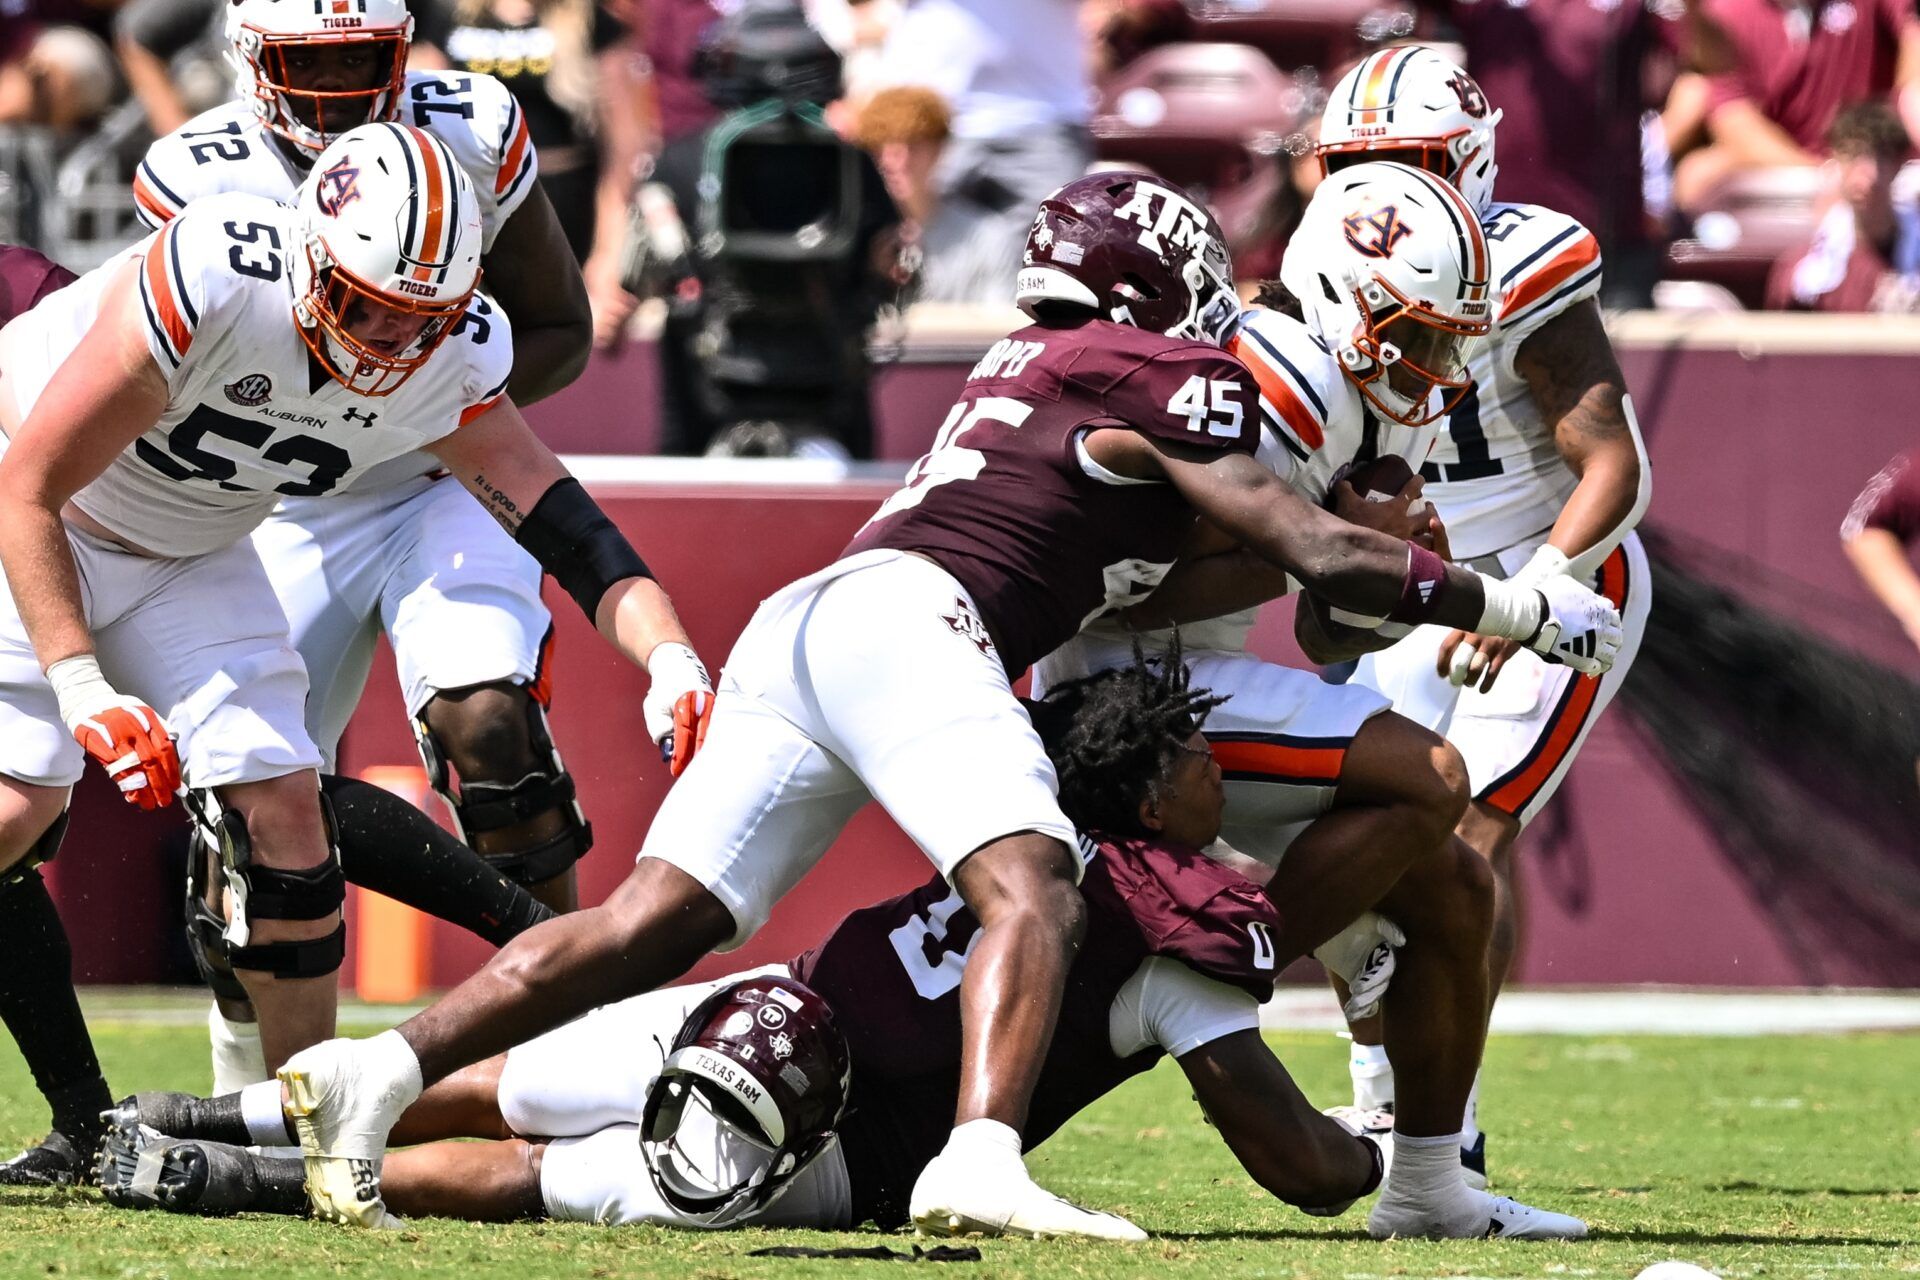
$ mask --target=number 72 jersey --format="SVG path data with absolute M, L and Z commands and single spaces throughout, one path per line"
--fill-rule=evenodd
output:
M 407 72 L 396 117 L 439 137 L 472 180 L 481 210 L 483 246 L 490 247 L 497 233 L 533 189 L 538 169 L 523 113 L 507 88 L 493 77 L 471 72 Z M 290 161 L 284 148 L 243 102 L 228 102 L 201 114 L 177 130 L 155 141 L 136 171 L 133 187 L 137 211 L 149 227 L 160 227 L 196 199 L 227 192 L 246 192 L 291 204 L 305 172 Z
M 152 358 L 168 382 L 168 404 L 161 418 L 72 499 L 82 511 L 137 546 L 168 557 L 217 551 L 247 535 L 283 496 L 319 496 L 343 488 L 371 466 L 433 443 L 477 416 L 503 395 L 512 360 L 512 339 L 504 314 L 476 293 L 465 318 L 425 364 L 389 395 L 373 398 L 348 390 L 315 362 L 296 324 L 289 255 L 297 250 L 297 211 L 256 196 L 235 194 L 201 199 L 164 227 L 0 330 L 0 355 L 23 417 L 99 316 L 110 282 L 132 262 L 136 271 L 138 324 Z

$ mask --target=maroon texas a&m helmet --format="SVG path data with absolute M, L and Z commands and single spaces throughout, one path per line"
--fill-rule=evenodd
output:
M 1068 183 L 1041 203 L 1028 237 L 1023 265 L 1017 276 L 1016 303 L 1037 321 L 1047 318 L 1051 303 L 1090 309 L 1102 318 L 1175 337 L 1224 345 L 1237 327 L 1240 313 L 1225 236 L 1210 213 L 1175 187 L 1145 173 L 1107 170 Z
M 772 1202 L 791 1180 L 831 1146 L 850 1088 L 849 1049 L 825 1000 L 799 980 L 762 973 L 721 988 L 697 1005 L 684 1022 L 647 1097 L 639 1133 L 643 1155 L 654 1185 L 665 1201 L 701 1226 L 722 1227 Z

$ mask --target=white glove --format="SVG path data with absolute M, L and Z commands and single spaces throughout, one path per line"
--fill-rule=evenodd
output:
M 181 767 L 176 748 L 162 717 L 142 700 L 118 693 L 105 679 L 93 655 L 83 654 L 54 663 L 46 672 L 56 696 L 62 720 L 90 758 L 107 771 L 127 801 L 142 809 L 157 809 L 170 804 L 181 784 Z
M 1538 632 L 1526 644 L 1548 662 L 1563 663 L 1583 674 L 1600 675 L 1611 669 L 1624 640 L 1620 613 L 1610 601 L 1564 574 L 1553 575 L 1534 586 L 1546 603 L 1546 617 Z
M 1396 966 L 1395 948 L 1405 944 L 1405 935 L 1393 922 L 1369 910 L 1313 952 L 1312 956 L 1347 985 L 1350 995 L 1342 1009 L 1349 1021 L 1364 1019 L 1377 1013 Z
M 1520 586 L 1536 587 L 1549 578 L 1566 572 L 1570 561 L 1566 554 L 1549 542 L 1541 545 L 1527 563 L 1519 570 L 1509 577 L 1508 581 Z
M 678 778 L 703 742 L 713 712 L 714 698 L 710 677 L 703 663 L 689 647 L 674 641 L 657 644 L 647 658 L 651 684 L 643 703 L 643 718 L 649 734 L 670 766 L 671 775 Z

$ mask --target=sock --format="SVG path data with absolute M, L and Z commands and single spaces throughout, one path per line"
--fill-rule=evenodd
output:
M 1353 1042 L 1349 1059 L 1349 1070 L 1353 1088 L 1354 1106 L 1364 1109 L 1392 1108 L 1395 1098 L 1393 1069 L 1383 1046 Z
M 555 913 L 480 859 L 470 848 L 398 796 L 361 780 L 322 774 L 321 789 L 330 800 L 335 814 L 343 874 L 349 882 L 379 893 L 465 929 L 498 947 Z
M 208 1025 L 212 1054 L 212 1095 L 216 1097 L 236 1093 L 243 1088 L 273 1078 L 266 1068 L 258 1022 L 229 1021 L 220 1011 L 216 1001 L 209 1008 Z
M 1459 1165 L 1460 1136 L 1457 1132 L 1445 1135 L 1416 1137 L 1397 1133 L 1394 1138 L 1394 1155 L 1387 1177 L 1386 1195 L 1395 1197 L 1424 1199 L 1442 1192 L 1446 1198 L 1466 1189 L 1461 1181 Z
M 1018 1163 L 1022 1150 L 1022 1140 L 1018 1132 L 1001 1122 L 983 1118 L 963 1123 L 953 1129 L 944 1153 L 973 1153 L 1001 1160 L 1009 1153 Z
M 99 1116 L 113 1101 L 95 1054 L 73 985 L 70 944 L 57 912 L 37 869 L 0 885 L 0 938 L 6 939 L 6 962 L 0 965 L 0 1016 L 26 1061 L 36 1085 L 53 1112 L 52 1124 L 84 1153 L 92 1150 L 101 1127 Z
M 1466 1103 L 1461 1134 L 1461 1144 L 1464 1149 L 1473 1147 L 1480 1138 L 1481 1132 L 1477 1124 L 1477 1107 L 1480 1084 L 1480 1076 L 1477 1072 Z

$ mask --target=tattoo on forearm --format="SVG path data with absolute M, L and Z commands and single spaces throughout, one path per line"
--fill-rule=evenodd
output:
M 490 482 L 483 473 L 475 476 L 474 489 L 483 506 L 509 534 L 516 533 L 524 518 L 524 514 L 509 496 Z

